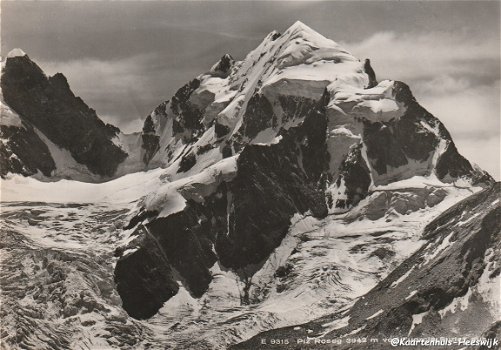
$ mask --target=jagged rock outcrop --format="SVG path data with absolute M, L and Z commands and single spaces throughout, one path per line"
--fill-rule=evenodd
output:
M 367 87 L 367 88 L 371 88 L 376 86 L 378 83 L 376 77 L 376 75 L 370 63 L 370 59 L 365 59 L 364 68 L 365 74 L 366 72 L 369 78 L 369 83 Z
M 146 164 L 148 164 L 154 154 L 158 151 L 159 147 L 159 137 L 155 133 L 155 129 L 152 121 L 151 116 L 148 116 L 145 121 L 142 131 L 141 137 L 142 139 L 142 143 L 141 147 L 144 149 L 143 162 Z
M 9 55 L 2 67 L 1 87 L 4 101 L 19 117 L 28 130 L 35 128 L 57 147 L 68 151 L 76 162 L 83 165 L 96 175 L 109 177 L 114 175 L 118 165 L 127 157 L 126 153 L 111 140 L 119 134 L 119 129 L 100 120 L 95 111 L 90 108 L 78 97 L 73 94 L 64 75 L 60 73 L 48 78 L 44 73 L 25 53 L 18 55 Z M 10 140 L 11 144 L 17 144 L 17 149 L 14 145 L 9 149 L 16 154 L 18 158 L 25 158 L 25 171 L 21 171 L 13 162 L 3 161 L 2 166 L 2 174 L 20 172 L 25 175 L 32 175 L 39 170 L 46 176 L 50 176 L 53 169 L 49 169 L 54 160 L 48 160 L 48 146 L 35 147 L 41 142 L 36 141 L 32 144 L 24 144 L 18 141 Z M 45 165 L 35 164 L 32 157 L 28 158 L 27 154 L 38 155 Z M 23 131 L 12 132 L 4 131 L 2 137 L 8 139 L 12 135 L 23 133 Z M 31 134 L 26 136 L 35 141 L 35 136 Z
M 225 54 L 225 55 L 221 57 L 220 61 L 213 66 L 210 71 L 214 76 L 219 76 L 217 77 L 225 78 L 229 75 L 231 71 L 230 69 L 234 63 L 235 61 L 231 55 L 229 54 Z
M 39 171 L 46 176 L 50 176 L 56 167 L 53 159 L 47 146 L 40 138 L 31 126 L 22 122 L 20 118 L 11 110 L 6 106 L 2 105 L 2 124 L 0 124 L 0 139 L 5 140 L 0 148 L 0 175 L 4 176 L 11 172 L 29 176 L 35 174 Z

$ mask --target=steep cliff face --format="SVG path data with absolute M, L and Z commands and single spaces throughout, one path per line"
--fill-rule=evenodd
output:
M 236 273 L 244 284 L 258 271 L 287 235 L 294 215 L 311 215 L 317 218 L 350 211 L 366 199 L 378 202 L 373 193 L 383 186 L 418 176 L 443 184 L 461 180 L 469 185 L 489 186 L 493 181 L 488 174 L 474 168 L 458 153 L 448 132 L 440 122 L 417 103 L 408 86 L 400 82 L 386 80 L 378 83 L 369 61 L 359 61 L 336 43 L 323 37 L 299 21 L 282 34 L 272 32 L 240 62 L 226 55 L 208 71 L 182 87 L 173 98 L 157 107 L 147 119 L 143 132 L 143 148 L 148 151 L 147 167 L 165 167 L 163 177 L 170 182 L 166 188 L 148 196 L 140 203 L 131 230 L 141 238 L 131 245 L 136 252 L 123 255 L 118 262 L 115 279 L 127 311 L 142 318 L 153 316 L 154 307 L 139 315 L 135 312 L 145 300 L 153 301 L 157 309 L 177 291 L 176 282 L 197 298 L 207 291 L 214 278 L 212 271 L 215 263 Z M 413 209 L 409 198 L 389 194 L 391 204 L 379 216 L 373 208 L 374 217 L 381 218 L 392 208 L 399 215 Z M 444 199 L 436 188 L 413 193 L 423 208 L 436 205 Z M 163 266 L 158 270 L 136 266 L 141 273 L 127 274 L 125 266 L 141 265 L 141 255 L 158 256 L 153 260 Z M 152 280 L 165 280 L 164 285 L 150 284 Z M 241 300 L 249 302 L 249 287 Z M 126 285 L 138 285 L 130 294 Z M 152 213 L 146 220 L 143 216 L 145 212 Z M 424 197 L 433 196 L 428 203 Z M 179 255 L 177 251 L 190 252 Z
M 0 175 L 5 177 L 9 172 L 18 173 L 27 176 L 35 174 L 39 171 L 46 176 L 50 176 L 56 167 L 54 161 L 46 144 L 39 137 L 33 127 L 24 123 L 19 116 L 6 105 L 2 102 L 1 109 L 0 138 L 1 139 L 0 156 Z
M 155 129 L 150 115 L 145 120 L 145 122 L 142 130 L 141 139 L 142 143 L 141 146 L 144 150 L 144 154 L 142 160 L 146 164 L 148 164 L 154 154 L 158 151 L 159 147 L 159 137 L 155 133 Z
M 311 212 L 314 216 L 323 217 L 328 213 L 323 194 L 324 187 L 321 179 L 326 157 L 325 146 L 325 119 L 316 108 L 303 125 L 289 130 L 281 136 L 281 142 L 273 145 L 253 145 L 245 148 L 237 159 L 230 158 L 235 168 L 228 170 L 224 169 L 226 181 L 218 180 L 211 184 L 198 183 L 199 178 L 190 179 L 190 187 L 183 183 L 178 190 L 186 200 L 186 206 L 180 211 L 164 216 L 158 211 L 136 228 L 136 234 L 143 234 L 135 252 L 120 258 L 115 275 L 118 290 L 124 301 L 124 307 L 133 317 L 144 318 L 153 316 L 163 303 L 179 290 L 176 281 L 182 281 L 182 285 L 195 297 L 200 297 L 206 292 L 213 277 L 210 270 L 216 261 L 243 274 L 249 274 L 253 268 L 248 266 L 261 264 L 280 243 L 288 230 L 292 216 L 296 213 Z M 147 205 L 141 208 L 141 213 L 153 211 Z M 157 308 L 143 307 L 145 300 Z M 160 265 L 161 269 L 151 268 L 153 261 Z M 211 178 L 211 168 L 202 176 Z M 164 273 L 171 270 L 176 271 L 176 275 Z M 173 286 L 166 293 L 164 285 Z M 166 281 L 162 285 L 150 281 Z M 134 219 L 133 226 L 141 219 Z
M 71 158 L 95 175 L 109 177 L 114 175 L 118 165 L 127 157 L 126 153 L 111 140 L 118 135 L 119 129 L 103 122 L 98 118 L 95 111 L 91 109 L 78 97 L 74 96 L 65 77 L 60 72 L 48 78 L 39 67 L 25 54 L 16 55 L 9 55 L 2 65 L 2 74 L 1 85 L 4 103 L 19 116 L 25 126 L 25 130 L 37 130 L 53 144 L 61 150 L 69 152 Z M 10 140 L 16 134 L 23 133 L 23 131 L 9 132 L 4 127 L 3 138 L 9 139 L 12 145 L 18 145 L 9 147 L 18 157 L 26 160 L 26 168 L 30 171 L 21 171 L 23 175 L 32 175 L 39 170 L 46 176 L 50 176 L 55 167 L 49 170 L 52 161 L 47 159 L 53 155 L 48 155 L 48 145 L 36 147 L 37 142 L 23 145 L 19 138 Z M 6 161 L 2 165 L 4 175 L 8 172 L 16 173 L 20 171 L 14 163 Z M 40 164 L 35 164 L 33 160 L 35 154 L 39 154 Z M 35 140 L 34 135 L 25 135 L 31 140 Z M 9 152 L 2 148 L 2 153 Z M 27 154 L 34 155 L 30 158 Z

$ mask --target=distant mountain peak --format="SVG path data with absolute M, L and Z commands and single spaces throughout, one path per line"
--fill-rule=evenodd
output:
M 0 135 L 3 139 L 8 139 L 7 144 L 0 147 L 0 164 L 2 168 L 1 176 L 11 172 L 34 176 L 39 170 L 47 177 L 59 174 L 94 180 L 113 176 L 119 164 L 128 156 L 113 140 L 119 132 L 117 128 L 105 124 L 89 106 L 72 92 L 66 78 L 61 72 L 50 77 L 20 49 L 15 49 L 8 53 L 7 60 L 2 65 L 1 79 L 2 101 L 19 117 L 23 124 L 29 126 L 26 132 L 17 130 L 12 123 L 3 126 Z M 65 159 L 73 162 L 71 167 L 66 160 L 57 167 L 57 161 L 62 159 L 61 153 L 65 153 Z M 73 171 L 77 167 L 81 170 Z
M 27 56 L 27 55 L 23 50 L 19 48 L 16 48 L 12 50 L 7 54 L 7 58 L 22 57 Z
M 231 67 L 235 61 L 231 55 L 227 53 L 227 54 L 223 55 L 219 61 L 211 68 L 210 72 L 215 75 L 220 75 L 218 76 L 224 77 L 228 76 L 229 72 L 229 71 Z
M 286 33 L 307 33 L 312 34 L 319 35 L 323 37 L 322 35 L 307 25 L 300 21 L 297 21 L 291 25 L 285 32 Z
M 327 38 L 307 25 L 300 21 L 297 21 L 292 25 L 284 32 L 283 36 L 287 37 L 286 41 L 296 41 L 296 44 L 298 44 L 302 41 L 311 44 L 315 47 L 320 48 L 330 48 L 334 47 L 339 48 L 339 46 L 336 42 L 332 40 Z

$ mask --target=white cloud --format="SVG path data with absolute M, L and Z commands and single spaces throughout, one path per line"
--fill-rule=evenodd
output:
M 141 118 L 141 102 L 144 97 L 151 94 L 147 77 L 144 73 L 144 67 L 148 66 L 149 56 L 137 56 L 128 59 L 104 61 L 95 59 L 85 59 L 60 62 L 39 62 L 46 74 L 52 75 L 57 72 L 62 72 L 67 78 L 71 88 L 75 95 L 79 96 L 91 107 L 97 110 L 99 115 L 118 114 L 124 114 L 124 119 Z
M 437 84 L 437 88 L 429 90 L 418 88 L 415 94 L 420 104 L 444 123 L 453 136 L 464 139 L 476 139 L 480 137 L 499 135 L 499 127 L 500 123 L 499 118 L 500 113 L 499 88 L 499 80 L 492 85 L 476 86 L 468 86 L 464 89 L 458 90 L 454 85 L 448 90 L 444 88 L 448 83 L 444 85 Z
M 425 34 L 399 34 L 392 32 L 380 32 L 360 42 L 345 44 L 356 57 L 369 57 L 377 74 L 382 78 L 391 78 L 404 81 L 447 74 L 459 74 L 464 75 L 485 73 L 486 67 L 481 63 L 491 62 L 497 69 L 499 75 L 499 40 L 497 36 L 478 38 L 469 36 L 465 33 L 454 33 L 432 32 Z
M 500 140 L 499 135 L 488 138 L 482 138 L 474 140 L 470 139 L 463 139 L 455 141 L 457 148 L 462 155 L 471 161 L 479 165 L 484 170 L 485 170 L 499 182 L 500 176 Z
M 476 163 L 498 180 L 500 179 L 500 119 L 499 80 L 490 86 L 471 86 L 465 85 L 465 89 L 461 90 L 457 88 L 462 83 L 454 84 L 447 88 L 453 79 L 449 77 L 444 79 L 444 84 L 437 83 L 434 89 L 432 83 L 429 90 L 420 88 L 416 96 L 421 105 L 443 122 L 451 134 L 456 145 L 461 154 L 471 161 Z
M 430 80 L 422 80 L 412 85 L 414 94 L 433 95 L 444 95 L 464 91 L 471 88 L 471 84 L 469 80 L 463 77 L 455 78 L 449 75 L 442 74 L 441 76 L 434 77 Z

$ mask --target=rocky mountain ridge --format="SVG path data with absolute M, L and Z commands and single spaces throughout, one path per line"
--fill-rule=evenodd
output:
M 89 316 L 50 314 L 56 319 L 68 320 L 69 329 L 80 329 L 87 344 L 134 347 L 173 344 L 181 350 L 196 347 L 219 349 L 248 340 L 239 346 L 255 347 L 259 332 L 277 329 L 274 334 L 305 333 L 306 337 L 320 336 L 327 330 L 337 337 L 357 330 L 361 335 L 374 333 L 394 322 L 403 322 L 402 332 L 419 332 L 418 320 L 441 323 L 435 315 L 448 303 L 464 296 L 465 286 L 473 287 L 483 270 L 496 271 L 490 252 L 496 249 L 496 228 L 491 218 L 499 207 L 492 178 L 459 154 L 445 126 L 418 103 L 405 83 L 387 80 L 378 82 L 369 60 L 361 60 L 299 21 L 282 33 L 272 32 L 240 62 L 227 53 L 207 71 L 180 88 L 172 98 L 160 104 L 146 118 L 141 133 L 126 135 L 104 123 L 70 91 L 62 76 L 47 78 L 24 53 L 12 53 L 2 70 L 2 90 L 7 103 L 2 105 L 1 164 L 7 185 L 20 178 L 14 173 L 54 180 L 62 177 L 97 182 L 129 174 L 102 184 L 65 182 L 77 194 L 99 189 L 96 201 L 118 222 L 113 225 L 85 206 L 74 210 L 100 224 L 97 237 L 82 219 L 71 224 L 71 243 L 79 252 L 71 255 L 84 266 L 92 266 L 96 257 L 86 252 L 94 239 L 107 242 L 100 249 L 98 283 L 61 265 L 61 270 L 77 276 L 87 286 L 97 284 L 84 304 L 95 302 Z M 433 280 L 427 283 L 432 290 L 417 291 L 411 303 L 391 304 L 383 293 L 398 297 L 405 292 L 401 287 L 417 283 L 407 275 L 423 261 L 421 276 L 439 266 L 464 266 L 459 277 L 436 308 L 434 295 L 443 296 Z M 31 232 L 27 227 L 41 225 L 44 215 L 32 208 L 27 215 L 17 211 L 15 202 L 3 219 L 12 231 Z M 18 193 L 26 186 L 31 197 L 50 203 L 54 199 L 45 192 L 55 184 L 28 179 L 8 191 L 9 198 L 25 198 Z M 89 136 L 80 143 L 67 143 L 58 120 L 66 117 L 90 127 Z M 58 247 L 64 239 L 57 208 L 45 205 L 59 228 L 45 237 Z M 40 337 L 40 330 L 24 327 L 22 344 L 29 344 Z M 363 302 L 365 294 L 376 297 L 370 307 L 376 316 L 366 315 Z M 45 294 L 30 290 L 27 297 L 40 305 Z M 135 336 L 101 335 L 102 326 L 112 335 L 128 328 Z M 392 305 L 409 311 L 399 318 L 391 313 Z M 490 238 L 467 248 L 477 235 Z M 26 254 L 39 267 L 39 257 L 31 250 Z M 11 218 L 29 216 L 27 223 L 16 224 Z M 74 338 L 64 334 L 62 344 L 74 344 Z M 59 288 L 66 286 L 66 278 L 56 276 Z M 99 148 L 93 159 L 86 156 L 93 146 Z M 454 328 L 454 316 L 441 326 Z M 461 225 L 472 229 L 467 235 L 458 231 Z M 73 298 L 67 304 L 81 306 L 80 298 Z M 10 234 L 7 246 L 13 245 L 18 236 Z M 77 233 L 86 226 L 84 243 Z M 26 311 L 27 324 L 37 317 Z M 78 140 L 80 129 L 68 131 Z M 19 266 L 14 256 L 11 272 Z
M 213 278 L 209 269 L 217 262 L 223 267 L 234 270 L 243 280 L 250 278 L 281 243 L 288 231 L 292 217 L 297 214 L 310 214 L 318 218 L 351 210 L 376 188 L 417 176 L 435 178 L 444 183 L 463 181 L 471 186 L 480 184 L 487 187 L 493 182 L 489 175 L 475 169 L 458 153 L 444 125 L 418 104 L 407 85 L 401 82 L 385 81 L 376 84 L 375 75 L 368 62 L 359 61 L 338 45 L 298 22 L 281 34 L 272 31 L 243 61 L 234 61 L 227 55 L 207 73 L 203 74 L 181 88 L 171 100 L 160 105 L 147 119 L 149 136 L 156 136 L 150 163 L 166 167 L 164 176 L 170 182 L 140 203 L 128 228 L 137 238 L 117 264 L 115 279 L 125 307 L 134 317 L 145 318 L 153 316 L 163 303 L 180 291 L 177 280 L 195 297 L 199 298 L 207 291 Z M 223 75 L 220 67 L 227 67 Z
M 2 175 L 9 173 L 20 173 L 26 176 L 34 175 L 39 172 L 46 177 L 52 176 L 57 170 L 57 161 L 65 156 L 80 165 L 80 169 L 96 176 L 112 177 L 119 165 L 128 155 L 112 141 L 120 132 L 118 128 L 103 122 L 98 118 L 95 111 L 91 109 L 78 97 L 74 96 L 64 75 L 58 73 L 48 78 L 43 72 L 23 51 L 15 55 L 11 52 L 2 65 L 2 122 L 1 127 L 2 135 L 1 161 Z M 6 119 L 4 113 L 9 115 Z M 70 164 L 64 164 L 67 168 Z

